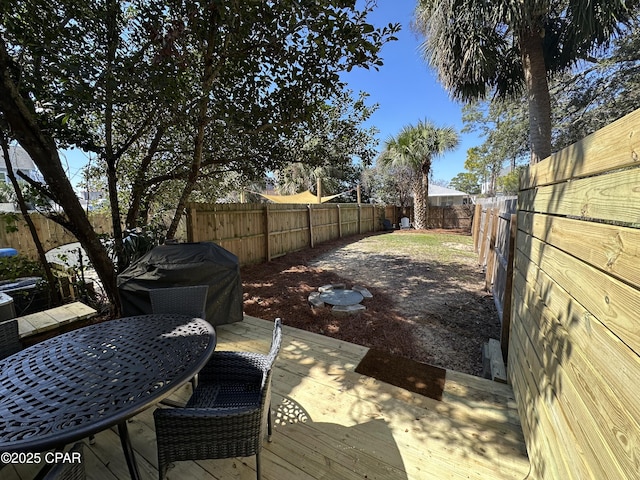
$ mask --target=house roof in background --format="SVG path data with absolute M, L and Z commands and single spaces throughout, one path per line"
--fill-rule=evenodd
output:
M 429 190 L 428 195 L 429 197 L 448 196 L 469 196 L 469 194 L 453 189 L 432 184 L 429 184 Z
M 21 147 L 17 145 L 10 145 L 9 148 L 9 156 L 11 160 L 12 167 L 16 170 L 25 170 L 23 171 L 35 170 L 36 168 L 35 164 L 25 150 Z M 1 160 L 0 164 L 0 168 L 5 169 L 5 160 L 3 152 L 0 149 L 0 156 Z

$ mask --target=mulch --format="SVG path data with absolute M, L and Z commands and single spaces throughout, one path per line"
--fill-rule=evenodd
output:
M 363 358 L 355 370 L 356 372 L 422 395 L 436 400 L 441 401 L 446 379 L 446 370 L 441 368 L 423 363 L 375 349 L 370 349 Z
M 330 306 L 319 308 L 311 308 L 308 302 L 308 296 L 322 285 L 344 283 L 350 288 L 353 286 L 350 280 L 331 272 L 322 270 L 309 265 L 310 260 L 322 254 L 374 234 L 368 233 L 325 243 L 313 248 L 290 253 L 266 263 L 241 266 L 241 276 L 243 283 L 243 305 L 245 314 L 259 318 L 272 319 L 280 316 L 284 324 L 290 326 L 372 348 L 388 351 L 390 353 L 420 360 L 421 350 L 413 335 L 415 324 L 407 319 L 393 306 L 393 298 L 386 292 L 375 288 L 369 289 L 374 297 L 361 302 L 367 310 L 355 315 L 337 317 L 331 311 Z

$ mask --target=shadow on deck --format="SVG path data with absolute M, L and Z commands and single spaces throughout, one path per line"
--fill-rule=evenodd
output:
M 275 428 L 272 444 L 265 441 L 263 455 L 263 480 L 330 479 L 524 479 L 529 471 L 529 464 L 512 390 L 509 386 L 448 370 L 442 401 L 433 400 L 355 373 L 355 368 L 368 348 L 284 326 L 283 345 L 273 376 L 273 405 Z M 113 428 L 97 435 L 95 445 L 85 445 L 85 460 L 88 479 L 128 479 L 128 473 L 116 432 Z M 179 462 L 169 470 L 168 479 L 255 479 L 255 463 L 253 458 L 193 462 Z M 246 317 L 243 322 L 218 327 L 218 350 L 268 351 L 273 322 Z M 129 429 L 143 479 L 158 478 L 152 408 L 132 419 Z M 29 479 L 37 467 L 3 468 L 3 479 Z M 176 396 L 188 396 L 191 388 L 187 384 Z

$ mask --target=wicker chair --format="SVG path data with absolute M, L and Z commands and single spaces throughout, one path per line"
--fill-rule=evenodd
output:
M 195 286 L 173 287 L 154 289 L 150 290 L 150 298 L 153 313 L 181 314 L 194 316 L 206 320 L 206 307 L 208 288 L 207 284 Z
M 282 341 L 282 330 L 281 321 L 278 317 L 275 321 L 271 346 L 269 355 L 255 353 L 222 351 L 215 352 L 207 364 L 200 372 L 198 386 L 184 408 L 166 409 L 157 409 L 154 413 L 157 440 L 159 480 L 164 480 L 169 464 L 176 461 L 256 456 L 256 478 L 261 479 L 260 453 L 262 446 L 262 440 L 266 432 L 270 442 L 272 431 L 271 408 L 271 380 L 273 364 L 279 352 Z
M 65 463 L 57 463 L 43 478 L 43 480 L 84 480 L 86 477 L 84 462 L 84 457 L 81 462 Z M 68 453 L 74 453 L 79 452 L 82 456 L 83 450 L 83 443 L 78 442 L 70 449 Z
M 19 337 L 18 327 L 18 323 L 16 319 L 12 319 L 0 323 L 0 360 L 20 351 L 22 347 Z
M 206 306 L 208 289 L 208 285 L 200 285 L 196 286 L 169 287 L 150 290 L 150 298 L 153 313 L 168 314 L 182 314 L 191 316 L 201 318 L 206 320 Z M 168 406 L 176 407 L 184 406 L 169 399 L 165 399 L 161 403 Z M 191 379 L 191 385 L 195 390 L 198 380 L 197 375 Z

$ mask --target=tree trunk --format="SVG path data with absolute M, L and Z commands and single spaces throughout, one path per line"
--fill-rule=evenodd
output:
M 214 66 L 214 53 L 217 28 L 217 24 L 219 20 L 219 13 L 213 8 L 210 13 L 210 17 L 209 28 L 206 47 L 203 53 L 203 57 L 204 67 L 202 79 L 202 93 L 198 105 L 196 132 L 194 139 L 194 149 L 190 171 L 177 206 L 175 213 L 166 235 L 166 239 L 174 239 L 178 226 L 188 199 L 196 183 L 201 166 L 205 134 L 206 128 L 210 121 L 208 113 L 209 107 L 209 95 L 214 81 L 216 77 L 216 70 Z
M 107 183 L 111 212 L 114 246 L 119 272 L 124 269 L 126 262 L 124 256 L 123 238 L 119 205 L 117 182 L 117 166 L 118 158 L 115 153 L 113 142 L 113 124 L 115 83 L 113 68 L 116 61 L 116 55 L 118 44 L 117 20 L 120 3 L 115 0 L 110 0 L 107 7 L 108 11 L 107 24 L 107 61 L 104 90 L 105 94 L 104 102 L 105 106 L 105 147 L 103 159 L 106 165 Z
M 197 131 L 194 142 L 194 151 L 190 171 L 177 206 L 176 211 L 173 218 L 166 235 L 166 239 L 174 239 L 177 229 L 188 199 L 196 183 L 198 177 L 201 164 L 204 141 L 204 135 L 207 123 L 208 97 L 203 97 L 200 102 Z
M 125 222 L 126 227 L 130 229 L 140 226 L 139 222 L 143 205 L 143 197 L 146 192 L 145 183 L 146 173 L 156 152 L 157 152 L 160 142 L 165 130 L 164 126 L 160 125 L 157 128 L 151 143 L 136 175 L 132 188 L 130 205 L 127 214 Z
M 0 38 L 0 107 L 11 130 L 11 134 L 28 153 L 41 172 L 54 199 L 63 209 L 73 230 L 72 232 L 83 246 L 101 281 L 106 294 L 117 316 L 120 312 L 120 305 L 116 283 L 116 275 L 111 261 L 87 217 L 62 166 L 55 142 L 52 137 L 41 131 L 35 116 L 28 107 L 11 75 L 11 60 L 7 52 L 5 42 Z
M 61 297 L 50 266 L 46 256 L 44 248 L 40 240 L 35 226 L 28 212 L 25 200 L 13 170 L 10 159 L 8 142 L 6 137 L 2 135 L 1 140 L 3 153 L 5 157 L 5 162 L 8 176 L 15 190 L 17 201 L 23 217 L 29 229 L 37 251 L 39 259 L 44 271 L 47 283 L 49 287 L 50 299 L 53 306 L 57 306 L 61 304 Z
M 423 173 L 414 181 L 414 227 L 419 230 L 428 228 L 428 176 Z
M 538 31 L 525 30 L 520 35 L 520 42 L 523 66 L 529 106 L 529 118 L 531 153 L 530 163 L 535 164 L 551 155 L 551 116 L 550 97 L 542 43 L 543 39 Z

